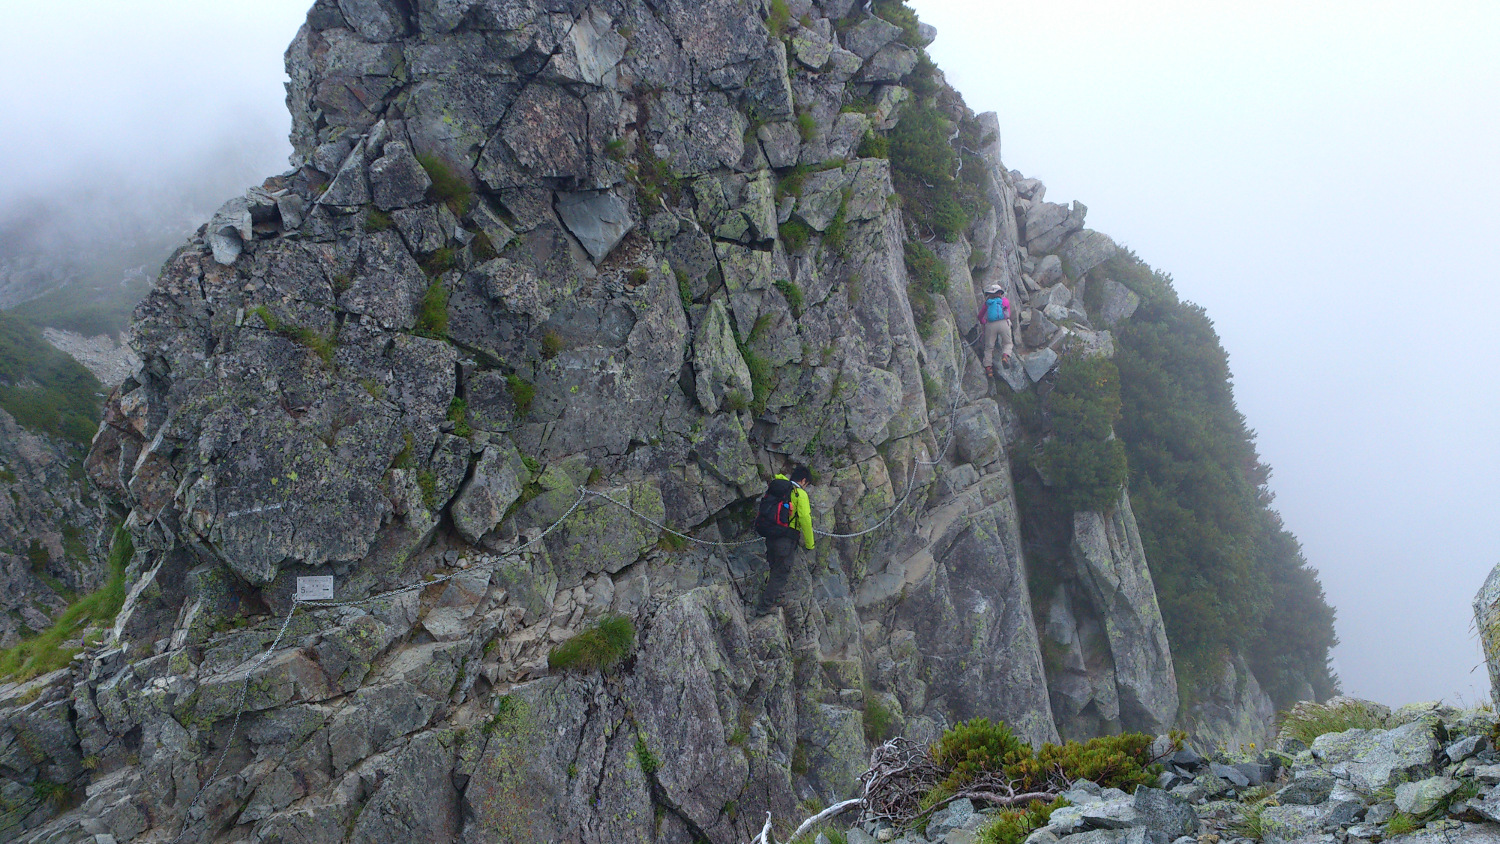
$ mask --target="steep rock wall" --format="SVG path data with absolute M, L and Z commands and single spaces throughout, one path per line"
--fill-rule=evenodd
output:
M 287 54 L 297 167 L 231 202 L 170 260 L 138 314 L 132 342 L 144 365 L 114 396 L 89 465 L 91 480 L 123 503 L 136 550 L 114 643 L 71 670 L 1 693 L 10 706 L 7 816 L 33 840 L 66 841 L 94 834 L 258 841 L 519 840 L 738 842 L 805 800 L 847 796 L 882 729 L 927 738 L 968 717 L 1002 718 L 1033 743 L 1059 737 L 1030 597 L 1009 456 L 1011 391 L 1031 389 L 1067 350 L 1107 354 L 1109 341 L 1064 282 L 1114 246 L 1082 230 L 1084 209 L 1043 203 L 1040 186 L 1004 169 L 994 115 L 980 116 L 983 211 L 954 242 L 932 244 L 950 283 L 915 312 L 904 252 L 912 238 L 885 159 L 857 156 L 866 130 L 896 125 L 918 57 L 899 29 L 838 1 L 794 3 L 778 38 L 758 2 L 319 1 Z M 1107 644 L 1109 669 L 1081 672 L 1116 701 L 1101 725 L 1159 729 L 1173 722 L 1175 687 L 1149 584 L 1127 503 L 1111 514 L 1078 514 L 1076 632 L 1092 623 Z M 818 548 L 801 559 L 782 610 L 749 618 L 765 574 L 745 507 L 793 460 L 811 463 Z M 973 327 L 981 285 L 998 281 L 1026 305 L 1019 360 L 1002 369 L 996 396 L 964 334 Z M 547 655 L 612 613 L 637 628 L 634 654 L 605 673 L 550 671 Z M 341 606 L 296 605 L 296 578 L 332 574 Z M 93 783 L 76 806 L 35 800 L 35 782 Z

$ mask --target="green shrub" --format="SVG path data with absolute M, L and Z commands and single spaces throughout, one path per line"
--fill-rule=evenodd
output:
M 739 345 L 739 350 L 746 363 L 752 381 L 752 394 L 750 408 L 757 417 L 765 411 L 772 386 L 773 370 L 768 360 L 753 351 L 748 343 Z
M 773 37 L 782 38 L 792 17 L 786 0 L 772 0 L 768 17 L 767 26 Z
M 1138 733 L 1101 737 L 1082 743 L 1071 741 L 1062 745 L 1044 744 L 1036 751 L 1013 734 L 1007 725 L 980 718 L 961 723 L 948 731 L 929 750 L 932 760 L 947 773 L 939 786 L 952 794 L 984 773 L 999 772 L 1015 783 L 1018 791 L 1041 790 L 1058 774 L 1069 780 L 1089 779 L 1103 786 L 1132 791 L 1137 786 L 1155 781 L 1160 769 L 1149 756 L 1154 737 Z M 1174 746 L 1180 746 L 1182 734 L 1174 734 Z
M 664 200 L 676 205 L 681 195 L 681 182 L 672 172 L 668 163 L 656 157 L 650 145 L 643 145 L 636 160 L 634 173 L 639 203 L 645 215 L 656 213 Z
M 518 374 L 513 373 L 507 376 L 507 384 L 513 401 L 515 405 L 516 416 L 521 419 L 529 413 L 535 394 L 535 386 L 521 378 Z
M 393 219 L 388 213 L 372 208 L 367 213 L 364 225 L 364 230 L 370 233 L 374 233 L 389 230 L 393 225 Z
M 866 687 L 864 696 L 863 731 L 868 743 L 877 744 L 885 741 L 894 735 L 897 724 L 897 715 Z
M 912 47 L 922 47 L 918 26 L 919 22 L 916 13 L 902 0 L 874 0 L 873 9 L 876 15 L 902 29 L 901 42 Z
M 444 160 L 434 154 L 418 154 L 417 159 L 427 173 L 432 182 L 429 194 L 433 200 L 444 202 L 456 216 L 462 217 L 468 213 L 473 201 L 473 188 Z
M 680 267 L 675 267 L 673 272 L 677 285 L 683 308 L 685 313 L 690 312 L 693 304 L 693 299 L 690 282 L 686 270 Z
M 564 348 L 564 342 L 560 334 L 552 329 L 544 333 L 541 342 L 541 352 L 544 359 L 550 360 L 556 357 Z
M 1043 470 L 1065 506 L 1074 510 L 1111 510 L 1115 505 L 1128 474 L 1124 443 L 1112 437 L 1114 424 L 1121 416 L 1119 374 L 1113 362 L 1103 357 L 1070 357 L 1064 359 L 1058 370 L 1056 385 L 1046 401 L 1051 412 L 1053 436 L 1044 449 L 1041 463 Z
M 994 818 L 978 830 L 978 844 L 1020 844 L 1026 840 L 1032 832 L 1047 825 L 1054 810 L 1070 805 L 1065 799 L 1058 798 L 1050 803 L 1043 803 L 1035 800 L 1023 808 L 1004 808 L 995 814 Z
M 811 174 L 811 169 L 808 165 L 800 163 L 792 167 L 778 178 L 776 190 L 776 199 L 778 203 L 787 196 L 800 197 L 807 177 Z
M 451 399 L 447 414 L 447 420 L 454 423 L 454 435 L 466 438 L 473 436 L 473 429 L 467 421 L 467 408 L 466 401 L 462 398 L 456 396 Z
M 805 111 L 798 114 L 796 120 L 798 131 L 803 142 L 809 142 L 815 139 L 817 135 L 817 125 L 816 120 L 811 113 Z
M 420 304 L 414 332 L 435 339 L 441 339 L 447 330 L 449 317 L 448 308 L 449 293 L 442 281 L 434 278 L 430 283 Z
M 605 150 L 606 156 L 615 161 L 623 161 L 626 156 L 626 142 L 620 138 L 615 138 L 605 143 Z
M 635 641 L 635 629 L 630 619 L 620 616 L 605 616 L 594 626 L 553 648 L 548 657 L 548 666 L 554 670 L 583 671 L 603 670 L 615 666 L 629 656 Z
M 806 223 L 797 218 L 791 218 L 779 226 L 779 233 L 786 250 L 790 253 L 799 252 L 806 247 L 810 237 L 811 229 Z
M 839 207 L 835 215 L 823 233 L 823 244 L 840 254 L 844 254 L 848 232 L 847 214 L 850 197 L 850 192 L 847 188 L 843 194 Z
M 931 249 L 919 242 L 908 240 L 904 248 L 904 261 L 913 282 L 929 293 L 941 295 L 946 294 L 949 284 L 949 277 L 947 268 Z
M 889 158 L 890 152 L 890 143 L 888 137 L 871 130 L 865 133 L 857 150 L 857 157 L 862 158 L 878 158 L 882 159 Z
M 57 619 L 51 628 L 0 653 L 0 675 L 16 682 L 21 682 L 66 666 L 81 648 L 68 643 L 82 636 L 87 627 L 112 623 L 124 602 L 126 569 L 134 553 L 132 538 L 122 525 L 115 532 L 108 560 L 109 578 L 104 587 L 72 604 Z
M 1263 840 L 1265 830 L 1263 818 L 1264 804 L 1244 806 L 1240 817 L 1230 825 L 1229 829 L 1241 837 L 1257 841 Z
M 784 295 L 793 311 L 794 316 L 801 316 L 804 303 L 803 293 L 796 283 L 787 279 L 781 279 L 774 282 L 775 287 Z
M 660 761 L 646 743 L 642 735 L 637 734 L 635 749 L 637 761 L 643 773 L 648 776 L 655 774 L 660 768 Z

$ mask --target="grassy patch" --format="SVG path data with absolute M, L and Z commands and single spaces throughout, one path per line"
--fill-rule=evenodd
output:
M 823 243 L 840 255 L 845 254 L 848 231 L 847 213 L 851 192 L 846 189 L 843 193 L 839 207 L 835 215 L 823 233 Z
M 440 279 L 432 279 L 420 303 L 414 331 L 418 334 L 434 339 L 441 339 L 447 330 L 449 317 L 448 308 L 449 292 Z
M 1307 707 L 1288 713 L 1281 724 L 1280 732 L 1283 736 L 1296 739 L 1310 747 L 1317 737 L 1324 734 L 1342 732 L 1352 729 L 1385 729 L 1384 721 L 1357 701 L 1351 701 L 1338 706 Z
M 417 474 L 417 481 L 424 507 L 429 511 L 435 511 L 437 502 L 436 477 L 431 470 L 420 470 Z
M 660 761 L 646 743 L 643 736 L 637 734 L 635 749 L 637 761 L 643 773 L 649 776 L 655 774 L 660 768 Z
M 931 249 L 919 242 L 907 240 L 904 250 L 904 261 L 913 283 L 921 286 L 926 292 L 939 295 L 946 294 L 949 284 L 949 276 L 947 268 Z
M 364 225 L 364 230 L 369 233 L 375 233 L 385 231 L 391 228 L 394 224 L 391 214 L 372 208 L 367 213 Z
M 300 326 L 277 319 L 265 306 L 258 306 L 251 311 L 262 320 L 267 329 L 309 349 L 327 364 L 332 364 L 337 346 L 336 334 L 325 335 L 310 328 Z
M 560 334 L 553 330 L 546 331 L 541 340 L 541 352 L 544 359 L 550 360 L 556 357 L 564 348 L 564 342 Z
M 784 35 L 791 19 L 791 13 L 786 0 L 772 0 L 767 22 L 768 28 L 773 36 L 780 38 Z
M 890 142 L 887 137 L 874 131 L 867 131 L 862 139 L 857 151 L 857 157 L 862 158 L 872 158 L 887 159 L 890 155 Z
M 811 113 L 805 111 L 798 114 L 796 120 L 799 135 L 803 142 L 809 142 L 815 139 L 817 135 L 817 125 L 816 120 Z
M 473 436 L 473 428 L 467 421 L 467 408 L 466 401 L 462 398 L 456 396 L 451 399 L 447 414 L 447 420 L 454 423 L 454 435 L 466 438 Z
M 515 406 L 515 410 L 517 418 L 524 418 L 530 411 L 535 395 L 535 386 L 521 378 L 518 374 L 512 373 L 506 377 L 508 388 Z
M 632 621 L 621 616 L 606 616 L 593 627 L 580 633 L 552 650 L 548 658 L 548 666 L 554 670 L 577 671 L 603 670 L 618 664 L 626 658 L 634 647 L 635 631 Z
M 786 279 L 781 279 L 774 282 L 774 286 L 784 295 L 792 309 L 794 316 L 800 317 L 804 306 L 804 296 L 799 286 L 793 281 Z
M 810 238 L 811 230 L 809 226 L 801 220 L 796 218 L 791 218 L 779 226 L 779 233 L 784 246 L 789 253 L 801 252 L 806 246 Z
M 0 675 L 16 681 L 23 681 L 65 667 L 80 648 L 65 644 L 78 637 L 88 626 L 111 623 L 123 604 L 125 592 L 125 570 L 134 553 L 133 541 L 122 525 L 116 529 L 108 561 L 110 576 L 104 587 L 72 604 L 56 621 L 52 627 L 36 636 L 0 653 Z
M 87 448 L 96 430 L 102 406 L 98 395 L 103 389 L 97 379 L 70 356 L 56 349 L 47 342 L 37 327 L 0 311 L 0 405 L 24 427 L 40 433 L 55 436 L 81 448 Z
M 800 197 L 807 177 L 812 172 L 808 165 L 800 163 L 792 167 L 778 178 L 775 194 L 778 203 L 787 196 Z
M 673 273 L 676 281 L 683 308 L 685 313 L 690 311 L 693 304 L 693 298 L 688 275 L 685 269 L 678 267 L 673 269 Z
M 467 213 L 472 205 L 474 196 L 472 187 L 444 160 L 434 154 L 421 154 L 416 157 L 433 183 L 428 193 L 432 199 L 445 203 L 455 215 L 462 217 Z
M 874 744 L 886 741 L 894 735 L 897 719 L 895 713 L 875 696 L 871 690 L 866 687 L 864 698 L 865 708 L 863 712 L 863 731 L 867 741 Z

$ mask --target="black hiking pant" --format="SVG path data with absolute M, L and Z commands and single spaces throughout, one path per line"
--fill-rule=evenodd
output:
M 790 575 L 796 552 L 799 546 L 798 537 L 790 536 L 781 536 L 766 538 L 766 553 L 769 575 L 767 583 L 757 608 L 757 615 L 763 615 L 769 613 L 778 606 Z

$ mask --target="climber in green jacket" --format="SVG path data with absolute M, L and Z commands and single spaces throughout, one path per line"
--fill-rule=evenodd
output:
M 805 466 L 796 466 L 789 476 L 777 474 L 761 499 L 755 523 L 755 531 L 766 538 L 766 553 L 769 575 L 767 584 L 757 608 L 757 615 L 768 614 L 778 605 L 790 574 L 799 541 L 806 550 L 816 548 L 809 499 L 804 486 L 811 482 L 811 473 Z

